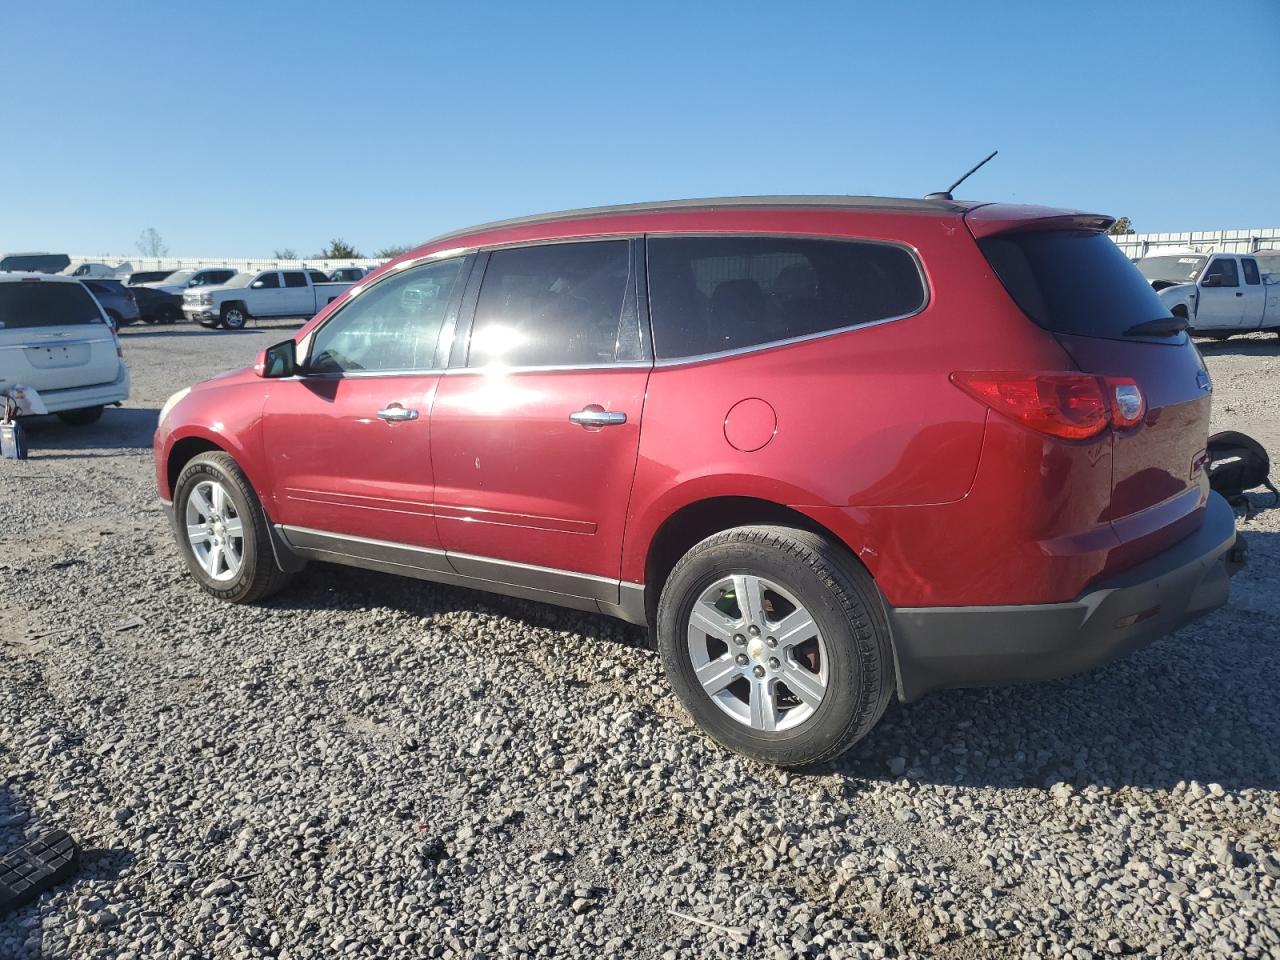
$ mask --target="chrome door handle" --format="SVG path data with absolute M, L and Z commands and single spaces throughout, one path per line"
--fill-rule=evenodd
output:
M 626 413 L 617 411 L 607 411 L 598 405 L 592 404 L 579 411 L 574 412 L 569 415 L 569 421 L 584 427 L 600 427 L 625 424 L 627 420 Z
M 395 422 L 416 420 L 419 415 L 417 410 L 405 408 L 398 405 L 391 405 L 378 411 L 377 416 L 381 419 L 388 422 Z

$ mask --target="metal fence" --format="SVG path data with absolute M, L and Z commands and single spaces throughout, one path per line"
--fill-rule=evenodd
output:
M 1152 233 L 1119 235 L 1111 237 L 1130 259 L 1165 252 L 1198 252 L 1252 253 L 1264 250 L 1280 250 L 1280 228 L 1261 228 L 1257 229 L 1198 231 L 1175 233 Z

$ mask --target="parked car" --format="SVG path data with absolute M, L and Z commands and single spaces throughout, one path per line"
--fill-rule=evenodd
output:
M 69 275 L 81 279 L 91 278 L 112 279 L 119 279 L 126 276 L 132 269 L 131 264 L 126 262 L 117 266 L 113 266 L 98 262 L 81 262 L 73 269 L 68 271 Z
M 182 318 L 182 297 L 143 285 L 129 287 L 137 304 L 142 322 L 149 324 L 163 323 L 170 324 Z
M 47 409 L 71 425 L 86 425 L 99 419 L 105 405 L 122 403 L 128 398 L 130 381 L 120 344 L 102 308 L 82 282 L 67 276 L 10 273 L 0 274 L 0 383 L 35 388 Z
M 1209 489 L 1204 465 L 1211 386 L 1199 351 L 1106 234 L 1113 218 L 1045 208 L 932 200 L 807 197 L 693 201 L 569 212 L 450 233 L 427 244 L 260 355 L 254 366 L 178 392 L 163 407 L 154 441 L 158 488 L 171 511 L 179 552 L 199 587 L 230 603 L 262 600 L 311 560 L 342 563 L 610 614 L 650 628 L 670 682 L 696 721 L 720 743 L 770 763 L 800 765 L 832 758 L 870 730 L 894 694 L 908 701 L 936 688 L 1047 679 L 1089 668 L 1174 630 L 1226 602 L 1229 574 L 1245 561 L 1229 505 Z
M 4 256 L 0 261 L 0 272 L 34 272 L 52 274 L 59 274 L 68 268 L 70 264 L 70 258 L 64 254 L 36 253 L 18 253 Z
M 80 279 L 98 301 L 107 315 L 114 329 L 137 322 L 140 318 L 140 311 L 136 301 L 134 292 L 118 280 L 102 279 L 85 279 Z
M 351 266 L 336 268 L 328 273 L 329 279 L 334 282 L 347 283 L 357 283 L 366 276 L 373 272 L 376 268 L 368 267 Z
M 1272 283 L 1280 282 L 1280 250 L 1272 251 L 1258 251 L 1254 256 L 1263 275 L 1268 275 Z
M 179 270 L 168 275 L 162 282 L 145 284 L 160 291 L 180 296 L 189 288 L 218 285 L 226 282 L 237 273 L 229 267 L 211 268 Z
M 351 284 L 330 282 L 321 270 L 272 270 L 237 274 L 224 284 L 186 292 L 183 298 L 183 311 L 187 318 L 208 327 L 243 328 L 251 318 L 311 317 L 337 298 Z
M 129 275 L 127 283 L 133 285 L 148 283 L 154 283 L 162 281 L 169 277 L 175 271 L 167 270 L 158 270 L 154 271 L 141 271 L 135 272 Z
M 1256 255 L 1214 254 L 1176 254 L 1145 257 L 1137 263 L 1138 270 L 1149 281 L 1161 304 L 1175 316 L 1184 319 L 1195 334 L 1225 339 L 1233 334 L 1266 330 L 1280 332 L 1280 284 L 1267 282 L 1264 269 Z

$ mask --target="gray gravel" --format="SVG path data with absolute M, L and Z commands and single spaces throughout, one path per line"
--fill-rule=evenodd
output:
M 1031 687 L 942 693 L 890 711 L 872 735 L 832 767 L 804 777 L 754 765 L 711 746 L 681 713 L 639 631 L 603 618 L 323 565 L 264 608 L 232 608 L 202 596 L 182 572 L 153 492 L 149 443 L 158 407 L 174 388 L 245 362 L 284 328 L 217 334 L 182 326 L 124 331 L 136 397 L 87 430 L 33 420 L 28 463 L 0 462 L 0 848 L 54 825 L 70 829 L 87 851 L 75 878 L 0 923 L 0 958 L 701 957 L 1277 956 L 1280 952 L 1280 510 L 1263 509 L 1248 525 L 1253 563 L 1234 581 L 1232 606 L 1132 657 L 1086 676 Z M 1253 338 L 1205 347 L 1217 387 L 1217 421 L 1257 432 L 1280 454 L 1280 340 Z

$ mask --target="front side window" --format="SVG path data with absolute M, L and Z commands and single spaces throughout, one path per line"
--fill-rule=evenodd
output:
M 306 277 L 304 273 L 299 271 L 288 271 L 283 274 L 285 287 L 290 288 L 299 288 L 307 286 Z
M 1235 260 L 1228 258 L 1220 258 L 1214 260 L 1206 271 L 1202 285 L 1206 286 L 1233 287 L 1239 286 L 1239 275 Z
M 1256 285 L 1260 283 L 1260 277 L 1257 263 L 1254 259 L 1248 258 L 1242 258 L 1241 264 L 1246 284 L 1251 285 Z
M 270 273 L 265 273 L 256 279 L 253 285 L 260 288 L 268 288 L 272 289 L 281 287 L 278 273 L 272 272 Z
M 611 364 L 617 359 L 619 332 L 630 269 L 627 240 L 550 244 L 496 251 L 491 254 L 478 297 L 467 365 L 546 366 Z
M 460 277 L 463 259 L 459 257 L 420 265 L 383 280 L 352 299 L 315 333 L 307 373 L 336 374 L 351 372 L 423 371 L 434 369 L 437 345 L 448 307 Z
M 648 281 L 655 350 L 658 359 L 673 359 L 717 353 L 806 336 L 913 313 L 922 308 L 926 300 L 925 287 L 914 257 L 903 248 L 883 243 L 779 237 L 718 236 L 714 237 L 653 237 L 647 242 Z

